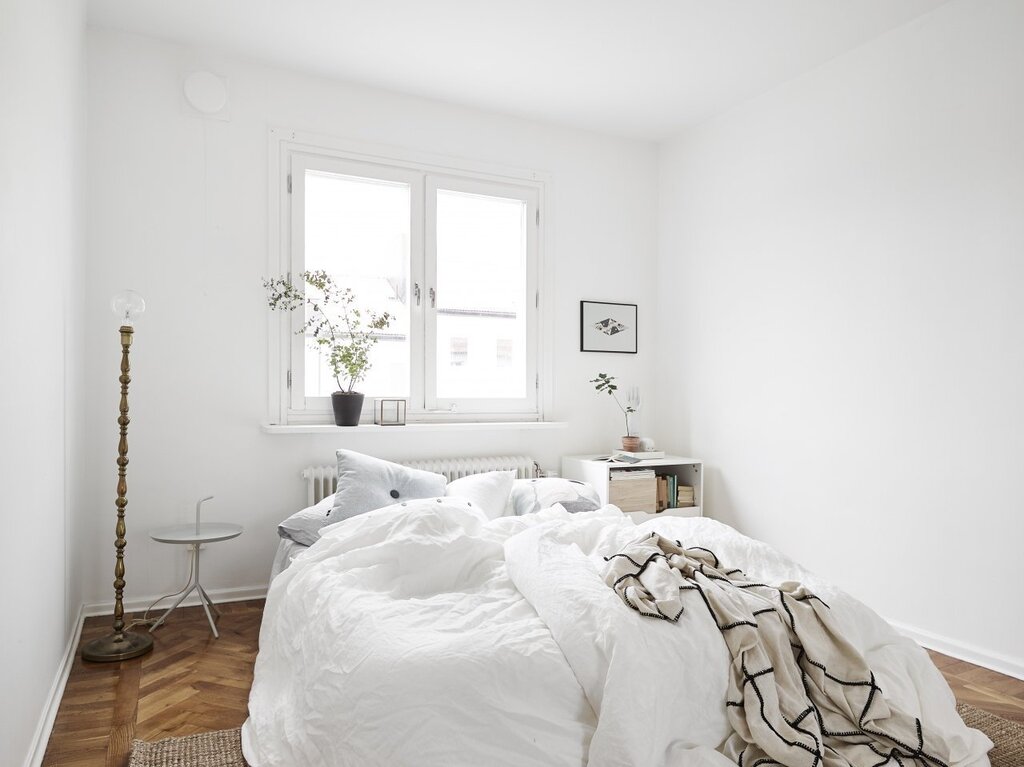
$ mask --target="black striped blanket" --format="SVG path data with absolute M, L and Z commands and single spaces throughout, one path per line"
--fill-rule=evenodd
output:
M 742 767 L 781 765 L 788 767 L 877 767 L 884 765 L 947 766 L 951 749 L 940 733 L 928 730 L 919 719 L 890 706 L 861 654 L 841 636 L 826 604 L 795 581 L 773 586 L 749 580 L 741 571 L 725 567 L 710 549 L 686 547 L 652 532 L 608 559 L 605 580 L 628 606 L 648 617 L 677 622 L 685 608 L 708 610 L 716 622 L 732 658 L 727 703 L 733 734 L 720 750 Z

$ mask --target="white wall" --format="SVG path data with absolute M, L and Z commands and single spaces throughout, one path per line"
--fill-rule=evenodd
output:
M 680 350 L 658 399 L 666 417 L 659 436 L 707 459 L 706 493 L 713 515 L 773 544 L 842 585 L 886 616 L 947 639 L 1024 674 L 1019 564 L 1024 522 L 1020 476 L 1024 458 L 1024 53 L 1024 5 L 1014 0 L 959 0 L 665 144 L 661 157 L 658 279 L 660 318 Z
M 640 356 L 579 354 L 578 302 L 581 298 L 637 302 L 651 322 L 657 186 L 656 146 L 610 138 L 309 77 L 120 33 L 94 31 L 89 34 L 89 269 L 85 318 L 90 366 L 87 383 L 91 530 L 83 535 L 85 601 L 110 601 L 115 470 L 118 343 L 116 324 L 107 307 L 111 294 L 128 285 L 142 292 L 148 303 L 133 345 L 126 596 L 135 599 L 176 589 L 187 576 L 185 552 L 150 542 L 145 532 L 159 525 L 188 520 L 197 497 L 213 493 L 206 515 L 246 526 L 242 539 L 212 546 L 203 579 L 212 587 L 239 588 L 265 584 L 276 542 L 275 524 L 305 498 L 299 471 L 307 463 L 328 461 L 342 445 L 387 457 L 526 451 L 553 468 L 563 452 L 607 449 L 620 432 L 618 411 L 586 382 L 602 369 L 621 376 L 626 383 L 643 383 L 651 367 L 650 340 L 642 339 Z M 260 281 L 268 270 L 268 128 L 272 125 L 551 173 L 550 260 L 554 278 L 554 406 L 548 416 L 572 424 L 559 432 L 498 432 L 458 436 L 401 432 L 345 437 L 269 436 L 259 429 L 265 417 L 268 314 Z M 180 94 L 183 75 L 203 67 L 230 79 L 230 121 L 203 120 L 188 113 Z
M 17 765 L 28 760 L 48 693 L 53 685 L 78 607 L 67 582 L 65 539 L 77 527 L 75 495 L 78 490 L 74 467 L 66 459 L 81 432 L 74 394 L 65 391 L 80 379 L 80 355 L 75 348 L 72 313 L 79 302 L 80 283 L 73 280 L 84 259 L 81 231 L 82 132 L 84 125 L 84 18 L 80 3 L 63 0 L 0 0 L 0 259 L 4 265 L 0 288 L 0 425 L 0 508 L 6 545 L 0 561 L 0 636 L 3 694 L 0 698 L 0 764 Z

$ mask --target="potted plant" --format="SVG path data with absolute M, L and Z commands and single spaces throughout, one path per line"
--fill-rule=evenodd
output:
M 380 314 L 359 309 L 353 292 L 349 287 L 340 288 L 325 270 L 302 272 L 303 285 L 295 285 L 285 276 L 264 280 L 263 284 L 268 293 L 268 304 L 271 310 L 291 311 L 305 309 L 306 320 L 297 334 L 310 334 L 312 344 L 329 355 L 329 364 L 339 389 L 331 394 L 335 424 L 341 426 L 353 426 L 358 424 L 365 394 L 354 391 L 356 384 L 363 380 L 371 367 L 370 352 L 380 339 L 375 332 L 388 328 L 394 318 L 387 312 Z
M 616 377 L 600 372 L 597 377 L 590 381 L 598 392 L 606 392 L 612 397 L 616 404 L 623 413 L 625 418 L 626 434 L 622 438 L 622 450 L 633 452 L 639 451 L 639 437 L 632 435 L 629 416 L 638 411 L 631 397 L 624 407 L 615 393 L 618 387 L 614 382 Z

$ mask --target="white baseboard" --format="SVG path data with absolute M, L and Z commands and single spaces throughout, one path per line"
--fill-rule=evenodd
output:
M 75 658 L 85 616 L 84 605 L 79 608 L 78 614 L 55 678 L 45 702 L 42 715 L 34 733 L 29 752 L 24 767 L 39 767 L 42 763 L 59 707 Z
M 266 597 L 268 585 L 220 589 L 209 589 L 208 593 L 214 603 L 243 601 L 253 599 L 261 599 Z M 134 613 L 138 617 L 162 595 L 155 595 L 126 599 L 123 603 L 125 612 Z M 114 604 L 112 600 L 108 602 L 88 603 L 83 606 L 84 616 L 112 615 Z M 151 617 L 160 615 L 162 611 L 175 602 L 176 596 L 172 596 L 164 600 L 151 611 Z M 181 606 L 199 606 L 200 602 L 197 593 L 193 592 L 188 598 L 183 601 Z
M 896 630 L 914 640 L 924 647 L 961 660 L 1019 679 L 1024 680 L 1024 659 L 1007 656 L 984 649 L 896 621 L 888 621 Z

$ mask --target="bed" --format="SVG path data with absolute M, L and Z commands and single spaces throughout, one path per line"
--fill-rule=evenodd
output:
M 589 510 L 568 500 L 516 515 L 514 504 L 497 502 L 514 479 L 478 479 L 473 489 L 405 499 L 325 525 L 311 546 L 288 545 L 268 594 L 247 720 L 242 730 L 243 753 L 251 766 L 546 765 L 723 767 L 738 762 L 723 755 L 723 745 L 733 734 L 727 709 L 730 656 L 709 614 L 692 608 L 675 622 L 651 620 L 628 608 L 600 576 L 607 560 L 639 537 L 653 534 L 714 551 L 722 560 L 767 582 L 799 581 L 825 602 L 845 638 L 867 660 L 888 702 L 918 718 L 941 737 L 949 767 L 986 767 L 990 740 L 962 723 L 949 688 L 924 651 L 860 603 L 767 546 L 709 518 L 659 518 L 637 525 L 613 506 Z M 928 763 L 882 759 L 877 764 Z M 532 504 L 540 497 L 533 482 Z

